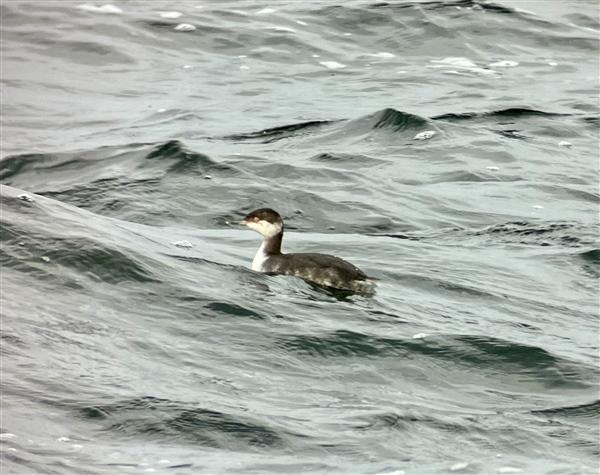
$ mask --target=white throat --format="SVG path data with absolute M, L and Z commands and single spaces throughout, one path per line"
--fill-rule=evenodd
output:
M 252 264 L 252 270 L 259 272 L 264 272 L 265 261 L 269 258 L 265 251 L 266 241 L 264 239 L 254 258 Z

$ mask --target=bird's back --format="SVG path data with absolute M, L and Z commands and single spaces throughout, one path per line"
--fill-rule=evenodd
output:
M 354 265 L 340 258 L 330 255 L 315 253 L 293 253 L 291 254 L 281 254 L 270 256 L 264 264 L 264 271 L 270 273 L 292 275 L 317 284 L 333 288 L 350 290 L 360 292 L 368 292 L 374 285 L 374 279 L 368 276 Z

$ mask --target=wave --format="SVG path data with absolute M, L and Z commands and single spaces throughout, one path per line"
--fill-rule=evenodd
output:
M 508 7 L 492 3 L 483 3 L 472 0 L 455 0 L 453 1 L 435 1 L 413 2 L 409 1 L 400 3 L 394 3 L 380 2 L 370 6 L 370 8 L 377 9 L 389 8 L 400 9 L 413 9 L 416 7 L 428 10 L 445 9 L 454 9 L 458 8 L 471 9 L 475 8 L 485 10 L 492 11 L 498 13 L 515 13 L 515 10 Z
M 394 133 L 411 132 L 409 137 L 413 138 L 416 133 L 431 129 L 440 130 L 427 119 L 411 113 L 399 111 L 392 108 L 386 108 L 376 112 L 354 119 L 311 121 L 265 129 L 253 132 L 236 134 L 224 137 L 224 139 L 237 142 L 250 141 L 255 141 L 259 143 L 270 143 L 285 139 L 301 137 L 311 134 L 311 137 L 318 133 L 325 134 L 333 134 L 349 139 L 378 131 L 382 131 Z
M 339 121 L 314 120 L 305 122 L 269 128 L 258 131 L 247 133 L 234 134 L 223 137 L 223 139 L 237 142 L 252 141 L 256 140 L 261 143 L 271 143 L 292 137 L 305 135 L 323 127 Z
M 158 283 L 162 281 L 155 277 L 148 267 L 143 264 L 141 258 L 134 256 L 130 252 L 107 246 L 86 238 L 52 238 L 48 236 L 36 235 L 2 221 L 3 231 L 10 229 L 11 234 L 16 231 L 18 238 L 3 242 L 3 250 L 1 262 L 4 268 L 14 268 L 35 278 L 54 280 L 60 275 L 65 276 L 64 270 L 68 269 L 77 272 L 79 276 L 87 276 L 93 280 L 105 282 L 111 284 L 117 284 L 125 282 Z M 72 288 L 81 288 L 76 277 L 72 282 L 62 282 Z
M 589 403 L 572 406 L 564 406 L 545 409 L 532 411 L 530 412 L 533 414 L 552 416 L 558 416 L 571 417 L 594 420 L 600 419 L 600 399 Z
M 593 249 L 593 250 L 582 252 L 580 255 L 581 258 L 589 262 L 597 264 L 600 264 L 600 249 Z
M 8 156 L 2 160 L 2 170 L 0 170 L 0 180 L 6 185 L 31 189 L 32 184 L 52 182 L 55 189 L 57 182 L 72 186 L 81 183 L 90 184 L 87 172 L 98 177 L 92 183 L 118 178 L 133 177 L 144 175 L 146 180 L 149 169 L 157 178 L 169 172 L 178 173 L 195 173 L 202 174 L 212 171 L 230 170 L 228 165 L 216 162 L 206 155 L 188 150 L 182 143 L 175 139 L 161 144 L 132 144 L 116 147 L 103 147 L 97 150 L 46 154 L 28 154 Z M 164 163 L 164 167 L 154 167 L 155 160 Z M 38 178 L 43 174 L 43 179 Z
M 185 148 L 182 143 L 176 140 L 172 140 L 162 144 L 133 144 L 117 147 L 103 147 L 97 150 L 82 152 L 69 152 L 57 154 L 28 154 L 5 157 L 2 162 L 3 166 L 0 174 L 0 178 L 5 184 L 14 186 L 13 182 L 8 180 L 30 173 L 50 173 L 54 171 L 62 173 L 75 170 L 80 173 L 87 168 L 96 166 L 101 167 L 117 162 L 121 164 L 126 164 L 131 161 L 136 162 L 134 167 L 143 168 L 146 160 L 159 160 L 172 161 L 165 171 L 183 171 L 188 172 L 190 168 L 200 168 L 204 171 L 211 169 L 229 169 L 227 165 L 217 163 L 204 154 L 190 151 Z
M 118 436 L 158 440 L 162 443 L 172 442 L 177 444 L 186 443 L 230 450 L 258 450 L 268 448 L 282 448 L 286 446 L 286 438 L 291 434 L 286 430 L 275 428 L 255 419 L 205 408 L 198 405 L 154 397 L 131 398 L 109 404 L 86 406 L 78 410 L 79 416 L 87 420 L 103 421 L 103 431 L 111 434 L 111 437 Z
M 515 221 L 502 224 L 494 225 L 483 230 L 467 233 L 472 236 L 479 237 L 493 237 L 495 241 L 500 242 L 542 246 L 581 247 L 581 246 L 594 244 L 594 242 L 583 237 L 584 231 L 577 225 L 573 223 L 556 222 L 552 223 L 534 223 L 526 221 Z
M 450 113 L 438 115 L 430 118 L 432 120 L 451 121 L 449 122 L 457 121 L 470 120 L 476 118 L 505 118 L 516 119 L 541 116 L 546 117 L 560 117 L 571 116 L 574 114 L 567 114 L 547 112 L 540 110 L 517 107 L 513 107 L 494 111 L 459 113 Z
M 509 243 L 536 246 L 557 246 L 573 248 L 595 245 L 596 241 L 590 236 L 590 231 L 578 224 L 565 222 L 542 222 L 536 223 L 528 221 L 512 221 L 504 223 L 497 224 L 478 230 L 467 230 L 459 228 L 448 229 L 441 233 L 437 232 L 425 234 L 389 233 L 376 233 L 370 235 L 415 241 L 434 241 L 451 236 L 462 237 L 468 237 L 480 239 L 489 239 L 496 243 Z M 594 251 L 589 251 L 591 262 L 595 257 Z
M 582 268 L 586 274 L 595 279 L 600 279 L 600 249 L 593 249 L 587 251 L 581 252 L 578 257 L 583 261 Z
M 171 161 L 165 171 L 169 172 L 190 174 L 194 172 L 203 174 L 209 171 L 222 170 L 229 170 L 231 167 L 225 164 L 218 163 L 205 154 L 191 151 L 184 147 L 180 141 L 176 140 L 171 140 L 161 145 L 157 145 L 148 153 L 144 157 L 145 160 L 160 160 Z M 141 166 L 145 165 L 142 161 Z
M 315 358 L 387 358 L 391 357 L 411 359 L 418 355 L 443 362 L 445 366 L 449 364 L 510 373 L 519 373 L 551 387 L 562 386 L 580 388 L 594 387 L 599 376 L 597 370 L 552 354 L 541 348 L 487 336 L 458 335 L 430 336 L 424 339 L 386 338 L 345 330 L 334 332 L 324 336 L 304 335 L 280 338 L 276 345 L 284 350 Z
M 2 229 L 2 265 L 6 268 L 14 268 L 36 278 L 47 280 L 54 280 L 70 287 L 81 288 L 80 277 L 84 275 L 94 280 L 114 284 L 129 281 L 146 283 L 151 282 L 161 282 L 144 262 L 143 258 L 130 249 L 126 249 L 112 242 L 108 234 L 97 231 L 99 228 L 108 229 L 108 225 L 97 221 L 104 219 L 88 212 L 39 195 L 28 196 L 32 201 L 19 200 L 20 190 L 4 185 L 0 189 L 0 197 L 3 211 L 1 219 Z M 36 219 L 23 219 L 24 213 Z M 47 232 L 52 227 L 52 233 Z
M 228 177 L 238 172 L 233 166 L 215 161 L 207 155 L 187 149 L 181 142 L 175 140 L 157 144 L 134 144 L 118 147 L 103 147 L 97 150 L 51 154 L 31 154 L 11 156 L 2 161 L 2 183 L 70 204 L 97 214 L 106 215 L 128 221 L 147 224 L 154 223 L 157 218 L 171 217 L 175 221 L 180 217 L 172 212 L 171 200 L 174 189 L 179 189 L 187 184 L 190 190 L 207 191 L 213 183 L 212 178 Z M 150 209 L 146 201 L 150 197 L 154 204 Z

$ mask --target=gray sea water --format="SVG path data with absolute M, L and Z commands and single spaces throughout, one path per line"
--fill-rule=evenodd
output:
M 89 3 L 82 1 L 2 1 L 1 122 L 1 469 L 3 474 L 596 474 L 599 469 L 599 202 L 599 17 L 597 1 L 269 1 L 216 0 Z M 341 256 L 380 280 L 375 297 L 343 297 L 291 277 L 260 275 L 249 269 L 261 236 L 234 224 L 248 212 L 264 205 L 280 211 L 286 223 L 285 252 L 323 252 Z

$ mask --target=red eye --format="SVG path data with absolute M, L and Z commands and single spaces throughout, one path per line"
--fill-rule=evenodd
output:
M 259 220 L 259 218 L 258 217 L 254 217 L 253 220 L 253 222 L 258 222 Z

